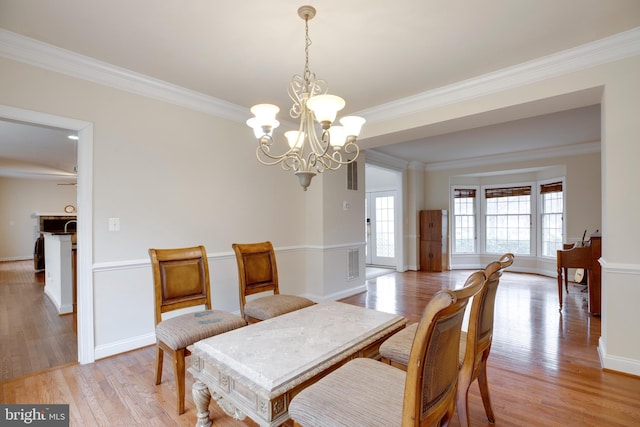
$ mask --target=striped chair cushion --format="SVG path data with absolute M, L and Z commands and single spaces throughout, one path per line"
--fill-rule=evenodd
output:
M 289 414 L 293 420 L 305 427 L 352 427 L 356 426 L 379 427 L 401 426 L 402 420 L 402 412 L 406 374 L 401 370 L 372 359 L 358 358 L 352 360 L 296 395 L 289 405 Z
M 246 325 L 246 321 L 241 317 L 224 311 L 210 310 L 195 312 L 182 315 L 162 321 L 156 327 L 156 338 L 175 350 L 183 348 L 203 339 L 229 331 Z
M 419 323 L 413 323 L 391 337 L 384 342 L 380 347 L 379 352 L 382 357 L 395 362 L 407 366 L 411 349 L 417 329 Z
M 271 318 L 307 307 L 316 303 L 306 298 L 293 295 L 279 294 L 277 295 L 271 295 L 262 297 L 246 302 L 244 309 L 245 315 L 261 320 L 265 320 Z
M 418 323 L 415 323 L 408 326 L 385 341 L 380 347 L 379 352 L 382 357 L 403 365 L 408 365 L 408 360 L 413 342 L 417 329 Z M 462 364 L 465 356 L 467 334 L 465 331 L 461 331 L 459 355 L 459 364 Z

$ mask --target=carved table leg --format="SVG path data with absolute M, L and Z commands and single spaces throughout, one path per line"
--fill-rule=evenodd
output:
M 211 396 L 209 389 L 204 383 L 196 379 L 192 387 L 192 391 L 193 397 L 197 411 L 198 420 L 195 427 L 210 427 L 212 423 L 209 417 L 209 407 Z

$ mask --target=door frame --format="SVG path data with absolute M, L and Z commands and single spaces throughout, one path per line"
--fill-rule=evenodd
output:
M 367 224 L 369 234 L 367 242 L 367 263 L 374 266 L 395 267 L 396 263 L 397 244 L 398 240 L 395 234 L 397 229 L 396 224 L 397 220 L 396 209 L 397 190 L 393 189 L 386 190 L 366 191 L 368 213 L 366 211 L 367 219 L 371 219 L 371 222 Z M 375 248 L 378 240 L 376 229 L 377 219 L 375 201 L 377 197 L 389 197 L 393 197 L 394 205 L 393 207 L 394 211 L 394 236 L 393 240 L 394 250 L 394 257 L 382 257 L 376 256 L 376 252 Z
M 393 163 L 379 155 L 371 155 L 371 153 L 367 153 L 366 164 L 393 173 L 394 177 L 394 181 L 393 188 L 387 188 L 387 190 L 395 190 L 395 263 L 394 263 L 396 271 L 403 272 L 407 270 L 404 260 L 404 216 L 404 170 L 406 162 L 402 162 L 402 165 Z M 376 191 L 373 189 L 368 189 L 365 178 L 365 193 Z M 364 221 L 367 221 L 365 216 Z
M 67 129 L 78 133 L 77 150 L 77 163 L 78 167 L 77 180 L 77 232 L 78 239 L 77 254 L 78 258 L 77 267 L 77 312 L 78 361 L 80 365 L 95 362 L 94 318 L 93 299 L 94 301 L 92 268 L 93 252 L 93 209 L 92 197 L 93 179 L 93 123 L 44 113 L 0 105 L 0 118 L 35 124 Z

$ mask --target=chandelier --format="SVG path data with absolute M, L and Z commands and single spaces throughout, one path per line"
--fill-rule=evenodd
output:
M 308 22 L 316 15 L 316 10 L 311 6 L 303 6 L 298 9 L 298 14 L 305 22 L 305 64 L 303 76 L 294 75 L 288 87 L 288 93 L 293 103 L 289 113 L 292 118 L 300 120 L 299 130 L 285 131 L 284 135 L 288 143 L 288 150 L 281 154 L 271 153 L 273 146 L 273 130 L 280 125 L 275 115 L 280 111 L 278 106 L 271 104 L 259 104 L 252 107 L 250 112 L 256 116 L 247 120 L 247 125 L 253 129 L 258 142 L 256 157 L 263 165 L 273 165 L 280 164 L 284 170 L 293 170 L 305 192 L 313 177 L 325 170 L 337 170 L 341 166 L 354 162 L 358 156 L 359 150 L 356 140 L 366 119 L 355 116 L 347 116 L 340 119 L 340 125 L 334 125 L 338 111 L 344 108 L 345 102 L 342 98 L 327 93 L 328 86 L 325 80 L 319 79 L 309 70 L 309 49 L 310 43 Z

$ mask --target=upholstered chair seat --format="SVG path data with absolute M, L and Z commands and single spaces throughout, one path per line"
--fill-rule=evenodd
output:
M 246 322 L 239 316 L 226 312 L 218 310 L 205 310 L 178 316 L 165 320 L 157 325 L 155 331 L 157 339 L 161 341 L 174 350 L 184 348 L 196 342 L 246 325 Z
M 277 294 L 279 295 L 269 295 L 255 299 L 256 300 L 247 301 L 244 307 L 244 314 L 250 318 L 264 320 L 304 308 L 314 304 L 314 303 L 306 298 L 293 295 Z
M 313 393 L 302 393 L 296 396 L 295 402 L 289 409 L 290 416 L 301 426 L 342 426 L 346 427 L 363 426 L 366 418 L 366 427 L 381 427 L 400 426 L 399 422 L 402 417 L 406 372 L 370 358 L 356 358 L 340 368 L 340 376 L 328 376 L 314 387 Z M 326 414 L 339 414 L 339 417 L 333 417 Z
M 386 362 L 394 366 L 406 369 L 412 344 L 415 336 L 418 325 L 418 323 L 414 323 L 406 326 L 406 328 L 398 332 L 385 341 L 380 347 L 380 353 Z
M 358 358 L 351 360 L 300 392 L 293 398 L 289 406 L 289 414 L 294 421 L 294 426 L 313 427 L 342 427 L 363 426 L 372 427 L 448 425 L 455 410 L 456 390 L 459 371 L 457 357 L 464 312 L 469 300 L 485 286 L 486 278 L 482 270 L 470 275 L 462 289 L 439 291 L 425 308 L 415 333 L 406 372 L 397 368 L 372 359 Z

